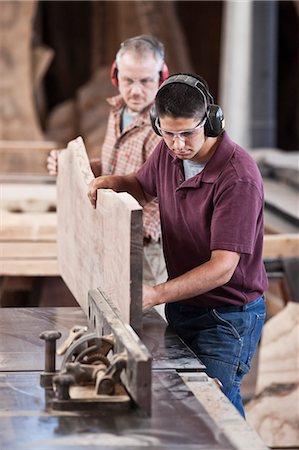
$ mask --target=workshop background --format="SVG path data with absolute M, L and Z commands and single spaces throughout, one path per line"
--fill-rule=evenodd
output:
M 299 1 L 36 1 L 8 1 L 0 1 L 0 153 L 1 157 L 0 306 L 73 306 L 76 302 L 59 276 L 56 246 L 56 210 L 55 183 L 46 170 L 46 156 L 52 148 L 64 148 L 70 140 L 82 135 L 90 158 L 100 155 L 109 110 L 105 99 L 117 93 L 110 81 L 110 68 L 121 42 L 130 37 L 141 34 L 153 34 L 164 43 L 167 63 L 171 73 L 181 71 L 196 72 L 207 80 L 216 103 L 220 104 L 224 112 L 226 128 L 233 139 L 246 148 L 256 159 L 264 178 L 266 195 L 265 214 L 266 249 L 264 254 L 270 285 L 267 297 L 267 322 L 260 351 L 254 360 L 252 373 L 244 380 L 243 393 L 246 400 L 248 420 L 270 447 L 295 449 L 299 440 L 296 424 L 299 409 L 290 405 L 298 404 L 298 302 L 299 298 L 298 273 L 299 245 L 298 241 L 299 103 Z M 266 431 L 259 429 L 260 418 L 268 413 L 271 424 Z M 280 432 L 274 430 L 274 421 Z

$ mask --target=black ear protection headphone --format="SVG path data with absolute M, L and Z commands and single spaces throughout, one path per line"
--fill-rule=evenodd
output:
M 159 43 L 159 41 L 146 35 L 141 35 L 136 37 L 130 38 L 125 41 L 121 43 L 121 48 L 125 47 L 134 41 L 143 41 L 150 44 L 154 51 L 160 55 L 163 61 L 164 59 L 164 52 L 162 44 Z M 118 87 L 118 72 L 117 61 L 115 60 L 112 65 L 110 73 L 111 79 L 112 84 L 116 87 Z M 159 86 L 167 79 L 169 75 L 169 71 L 167 66 L 165 62 L 163 62 L 163 65 L 159 73 Z
M 202 96 L 204 100 L 205 108 L 205 113 L 206 121 L 204 126 L 204 130 L 205 136 L 210 137 L 216 137 L 220 135 L 224 129 L 225 124 L 224 121 L 224 116 L 221 107 L 215 104 L 212 96 L 206 86 L 198 79 L 193 76 L 186 74 L 179 74 L 168 77 L 159 88 L 157 95 L 161 89 L 168 85 L 178 83 L 187 85 L 198 90 Z M 150 117 L 152 126 L 154 130 L 157 135 L 162 136 L 159 130 L 157 127 L 157 123 L 159 123 L 159 119 L 156 113 L 155 107 L 153 107 L 150 113 Z

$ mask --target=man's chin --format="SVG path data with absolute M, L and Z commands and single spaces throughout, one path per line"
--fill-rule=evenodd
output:
M 129 102 L 128 104 L 127 102 L 127 107 L 133 112 L 141 112 L 149 106 L 150 105 L 142 103 L 136 102 Z

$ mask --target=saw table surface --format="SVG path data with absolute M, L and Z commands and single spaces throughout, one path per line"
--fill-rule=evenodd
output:
M 0 371 L 44 371 L 44 342 L 38 336 L 45 330 L 56 330 L 62 333 L 61 339 L 57 342 L 58 346 L 64 341 L 73 325 L 87 325 L 87 319 L 81 308 L 64 307 L 40 308 L 1 308 L 0 321 Z M 152 355 L 153 361 L 153 369 L 202 370 L 206 367 L 198 359 L 169 328 L 166 323 L 155 310 L 144 315 L 142 340 Z M 63 357 L 56 356 L 56 366 L 58 370 Z
M 80 414 L 71 412 L 57 413 L 47 413 L 44 409 L 44 390 L 39 387 L 39 374 L 34 372 L 0 373 L 0 449 L 7 450 L 35 449 L 42 450 L 82 449 L 87 450 L 140 449 L 144 447 L 148 449 L 169 449 L 173 450 L 204 449 L 219 449 L 223 450 L 232 448 L 223 434 L 219 432 L 202 407 L 178 375 L 175 370 L 153 371 L 153 390 L 152 417 L 147 417 L 139 410 L 132 410 L 124 412 L 100 412 L 96 414 Z
M 95 413 L 61 412 L 46 412 L 45 390 L 39 386 L 39 373 L 44 368 L 44 345 L 38 336 L 43 330 L 56 329 L 62 332 L 62 340 L 66 337 L 70 328 L 75 324 L 86 325 L 86 317 L 80 308 L 5 308 L 1 309 L 0 326 L 0 450 L 36 449 L 40 450 L 81 449 L 137 449 L 145 447 L 149 449 L 220 449 L 224 450 L 232 448 L 224 434 L 216 428 L 215 424 L 179 375 L 179 370 L 198 371 L 203 370 L 204 366 L 167 327 L 165 322 L 154 310 L 144 316 L 143 341 L 148 347 L 153 357 L 152 399 L 152 414 L 149 418 L 139 409 L 133 408 L 128 411 L 108 413 L 104 411 Z
M 47 409 L 47 391 L 40 387 L 40 374 L 44 369 L 44 343 L 39 338 L 39 334 L 46 330 L 59 330 L 62 334 L 61 341 L 65 339 L 73 325 L 87 325 L 86 317 L 81 308 L 60 307 L 56 308 L 2 308 L 0 316 L 0 450 L 139 450 L 143 448 L 150 450 L 223 450 L 242 449 L 263 450 L 267 448 L 234 409 L 218 388 L 213 387 L 213 383 L 196 383 L 197 388 L 207 400 L 202 402 L 192 385 L 197 376 L 205 379 L 204 366 L 173 332 L 168 328 L 166 323 L 156 311 L 147 312 L 143 318 L 143 329 L 141 338 L 152 355 L 152 411 L 151 416 L 146 415 L 143 410 L 133 407 L 125 411 L 116 409 L 108 412 L 104 409 L 96 412 L 60 412 Z M 57 357 L 57 369 L 60 369 L 61 357 Z M 210 388 L 213 393 L 211 397 L 208 392 Z

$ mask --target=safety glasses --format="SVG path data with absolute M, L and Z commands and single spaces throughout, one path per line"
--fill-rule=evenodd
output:
M 159 119 L 157 118 L 156 117 L 155 124 L 155 125 L 160 134 L 163 138 L 170 139 L 174 140 L 177 137 L 184 140 L 191 139 L 197 135 L 202 127 L 204 127 L 205 124 L 207 119 L 206 120 L 206 116 L 200 123 L 193 128 L 191 129 L 179 131 L 178 132 L 162 129 L 159 123 Z

